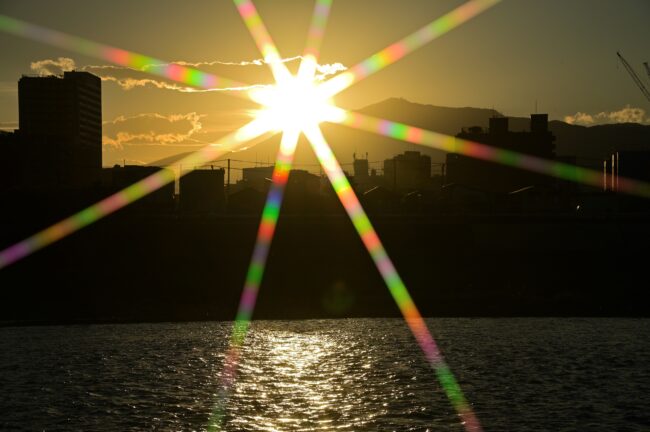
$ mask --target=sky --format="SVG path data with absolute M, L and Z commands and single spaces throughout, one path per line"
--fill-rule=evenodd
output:
M 650 124 L 650 105 L 617 59 L 616 52 L 621 51 L 649 88 L 650 81 L 641 64 L 650 60 L 650 0 L 506 0 L 502 3 L 386 69 L 347 90 L 335 99 L 340 106 L 356 109 L 393 97 L 402 97 L 414 102 L 439 106 L 493 108 L 509 116 L 526 116 L 535 110 L 549 113 L 550 117 L 586 125 L 631 120 Z M 0 32 L 0 129 L 17 128 L 17 81 L 21 74 L 59 73 L 62 67 L 88 70 L 103 76 L 104 165 L 123 161 L 148 163 L 175 153 L 192 150 L 248 121 L 252 105 L 223 92 L 185 93 L 138 80 L 153 78 L 135 71 L 98 68 L 107 62 Z M 252 84 L 272 82 L 267 67 L 256 62 L 261 56 L 231 0 L 137 0 L 86 1 L 70 0 L 0 0 L 0 14 L 168 61 L 250 63 L 246 65 L 202 65 L 200 69 Z M 323 44 L 320 64 L 350 67 L 462 3 L 458 0 L 334 0 Z M 254 2 L 284 58 L 301 55 L 313 8 L 313 1 L 285 0 L 258 0 Z

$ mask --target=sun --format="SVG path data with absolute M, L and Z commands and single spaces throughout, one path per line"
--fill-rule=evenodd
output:
M 335 106 L 330 96 L 320 89 L 320 83 L 315 74 L 315 60 L 304 59 L 297 75 L 287 73 L 276 76 L 276 84 L 249 90 L 249 97 L 264 108 L 255 111 L 255 116 L 269 130 L 286 132 L 292 130 L 303 131 L 318 125 L 322 122 L 337 122 L 345 114 L 343 110 Z

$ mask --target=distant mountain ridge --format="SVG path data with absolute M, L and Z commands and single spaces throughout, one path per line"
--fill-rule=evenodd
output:
M 562 121 L 551 120 L 548 127 L 556 137 L 556 151 L 558 155 L 585 158 L 603 159 L 614 151 L 629 150 L 650 150 L 650 125 L 630 123 L 599 125 L 588 127 L 569 124 Z M 487 128 L 491 116 L 503 114 L 491 109 L 474 108 L 470 107 L 458 108 L 442 107 L 415 103 L 399 98 L 391 98 L 359 110 L 365 114 L 400 122 L 449 135 L 456 135 L 463 127 L 479 126 Z M 510 117 L 509 124 L 510 131 L 527 131 L 530 127 L 530 118 Z
M 598 167 L 603 159 L 608 157 L 613 151 L 630 150 L 650 150 L 650 126 L 637 124 L 611 124 L 587 127 L 569 124 L 558 120 L 549 121 L 549 128 L 556 137 L 556 153 L 561 156 L 577 156 L 580 164 Z M 503 114 L 491 109 L 464 107 L 460 108 L 444 107 L 414 103 L 400 98 L 391 98 L 365 107 L 357 111 L 365 114 L 453 136 L 459 133 L 464 128 L 475 126 L 488 127 L 490 117 Z M 325 136 L 346 171 L 351 172 L 353 156 L 364 157 L 367 152 L 372 168 L 382 169 L 382 161 L 407 150 L 416 150 L 431 156 L 434 163 L 444 163 L 446 158 L 444 152 L 335 124 L 323 124 L 322 128 Z M 266 160 L 272 163 L 278 148 L 280 139 L 279 134 L 247 150 L 236 153 L 235 159 L 254 161 Z M 303 137 L 295 155 L 295 167 L 318 171 L 316 158 Z M 530 127 L 530 118 L 510 117 L 509 126 L 510 131 L 528 131 Z M 160 166 L 175 162 L 190 153 L 183 154 L 157 161 L 150 164 Z

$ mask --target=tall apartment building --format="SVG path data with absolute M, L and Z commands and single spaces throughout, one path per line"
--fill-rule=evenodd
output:
M 101 81 L 99 77 L 86 72 L 65 72 L 63 77 L 57 76 L 38 77 L 34 76 L 23 76 L 18 82 L 19 102 L 19 135 L 21 150 L 22 180 L 24 187 L 80 189 L 91 187 L 99 182 L 102 168 L 102 125 L 101 102 Z

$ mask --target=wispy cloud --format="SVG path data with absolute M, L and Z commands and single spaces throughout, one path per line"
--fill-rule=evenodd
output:
M 641 108 L 630 107 L 628 104 L 627 106 L 618 111 L 604 112 L 593 114 L 578 112 L 573 115 L 565 116 L 564 120 L 566 123 L 587 126 L 602 124 L 621 123 L 629 123 L 650 124 L 650 117 L 648 117 L 645 110 Z
M 189 62 L 181 61 L 172 62 L 172 64 L 178 64 L 183 66 L 194 67 L 225 65 L 232 66 L 264 66 L 272 63 L 264 59 L 255 59 L 257 60 L 238 62 L 239 63 L 231 62 L 212 61 L 204 62 L 197 62 L 193 63 Z M 348 69 L 343 64 L 336 62 L 338 63 L 326 64 L 318 64 L 316 70 L 318 73 L 317 79 L 322 80 L 331 75 Z M 303 60 L 304 56 L 295 56 L 279 60 L 278 63 L 288 63 Z M 144 68 L 145 72 L 149 68 L 156 66 L 166 66 L 167 64 L 161 65 L 150 65 Z
M 56 75 L 68 71 L 76 69 L 93 73 L 100 77 L 104 81 L 113 82 L 125 90 L 130 90 L 141 87 L 147 87 L 189 93 L 219 92 L 228 91 L 240 91 L 263 85 L 258 83 L 245 87 L 236 87 L 201 89 L 157 78 L 153 78 L 146 72 L 150 69 L 175 64 L 190 67 L 202 68 L 220 66 L 233 66 L 237 67 L 250 66 L 264 66 L 268 64 L 265 60 L 257 59 L 250 61 L 235 62 L 213 61 L 191 62 L 181 60 L 169 63 L 147 65 L 140 69 L 111 65 L 87 65 L 78 67 L 72 58 L 60 57 L 56 59 L 48 59 L 31 62 L 31 70 L 40 75 Z M 340 63 L 317 65 L 318 80 L 324 80 L 329 76 L 345 70 L 345 66 Z M 280 59 L 282 63 L 287 63 L 302 60 L 301 56 Z
M 206 116 L 191 112 L 193 113 L 164 115 L 157 113 L 145 113 L 132 116 L 120 116 L 110 121 L 104 121 L 103 126 L 104 131 L 103 142 L 104 146 L 121 148 L 125 145 L 171 145 L 196 144 L 192 137 L 202 129 L 201 119 Z
M 120 77 L 100 74 L 95 73 L 100 77 L 102 81 L 113 82 L 120 86 L 123 90 L 131 90 L 138 87 L 151 87 L 159 89 L 178 91 L 184 93 L 202 93 L 213 92 L 236 91 L 245 91 L 260 85 L 255 85 L 244 87 L 237 87 L 219 88 L 203 89 L 181 85 L 171 82 L 149 78 Z
M 227 88 L 199 89 L 192 87 L 180 85 L 176 83 L 163 80 L 148 78 L 145 72 L 123 67 L 111 65 L 90 65 L 77 68 L 76 62 L 70 58 L 60 57 L 57 59 L 48 59 L 32 62 L 30 66 L 31 70 L 41 76 L 54 75 L 59 75 L 64 72 L 77 69 L 94 73 L 104 81 L 114 82 L 125 90 L 130 90 L 137 87 L 150 87 L 189 93 L 202 92 L 243 90 L 240 88 Z M 137 73 L 142 77 L 129 76 Z M 113 74 L 106 74 L 105 71 L 113 71 Z M 147 67 L 152 67 L 155 65 L 150 65 Z M 122 76 L 116 74 L 120 72 Z

